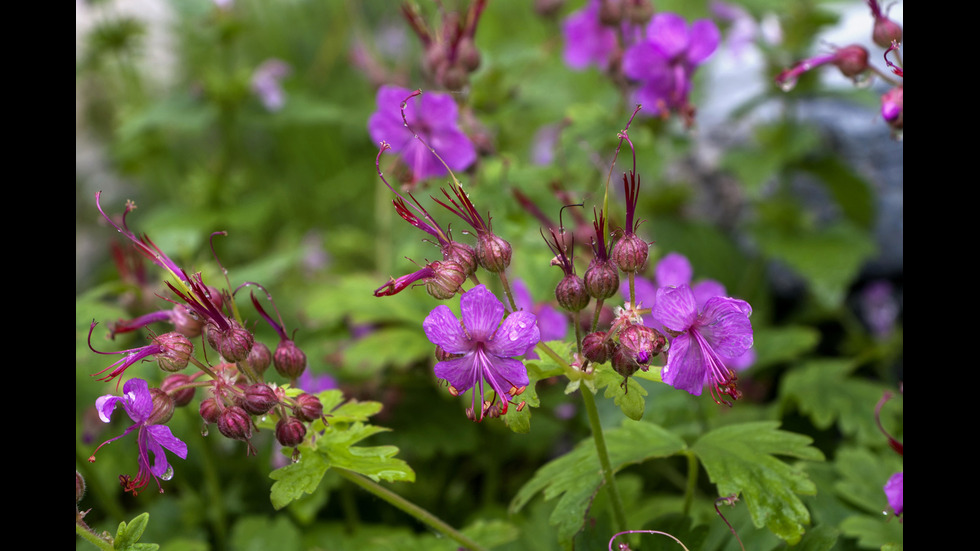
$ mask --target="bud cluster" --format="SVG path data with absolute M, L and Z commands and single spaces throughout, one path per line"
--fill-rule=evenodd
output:
M 468 84 L 469 76 L 480 67 L 481 57 L 475 43 L 475 35 L 481 14 L 486 4 L 486 0 L 474 0 L 465 14 L 453 11 L 441 12 L 442 18 L 436 29 L 430 29 L 414 5 L 404 4 L 403 11 L 405 18 L 422 43 L 424 49 L 423 58 L 423 69 L 431 80 L 438 86 L 450 90 L 459 90 Z

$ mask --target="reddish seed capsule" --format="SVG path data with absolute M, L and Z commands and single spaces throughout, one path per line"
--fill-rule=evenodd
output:
M 262 383 L 256 383 L 249 386 L 245 389 L 242 407 L 251 414 L 262 415 L 271 410 L 278 402 L 276 394 L 269 385 Z
M 555 295 L 560 306 L 565 309 L 574 312 L 578 312 L 587 306 L 590 300 L 590 296 L 586 290 L 585 282 L 581 278 L 574 274 L 568 274 L 561 280 L 556 288 Z
M 146 424 L 164 424 L 169 421 L 172 417 L 175 407 L 174 401 L 167 392 L 158 388 L 150 388 L 149 390 L 152 397 L 153 405 L 152 412 Z
M 169 394 L 173 399 L 176 407 L 180 407 L 188 405 L 193 399 L 196 389 L 192 386 L 188 386 L 192 381 L 191 377 L 185 374 L 180 373 L 177 373 L 166 376 L 161 383 L 160 388 Z
M 584 279 L 587 292 L 594 298 L 600 300 L 604 300 L 614 295 L 618 292 L 620 279 L 616 268 L 610 261 L 598 261 L 594 258 L 585 273 Z
M 477 243 L 477 258 L 480 266 L 492 273 L 498 273 L 503 271 L 509 266 L 512 256 L 512 247 L 507 241 L 491 233 L 487 232 L 479 236 Z
M 152 342 L 162 348 L 161 352 L 155 355 L 157 361 L 160 368 L 168 372 L 177 372 L 186 368 L 190 357 L 193 352 L 193 345 L 187 337 L 178 332 L 169 332 L 154 338 Z
M 251 437 L 252 433 L 252 421 L 250 416 L 242 407 L 236 406 L 232 406 L 224 409 L 218 417 L 217 424 L 218 428 L 222 435 L 228 438 L 244 441 L 248 441 Z
M 586 335 L 582 342 L 582 352 L 589 361 L 597 364 L 601 364 L 610 360 L 615 348 L 615 344 L 612 339 L 606 339 L 607 332 L 602 331 L 597 331 Z
M 216 423 L 221 413 L 222 409 L 218 403 L 217 399 L 212 397 L 213 398 L 208 398 L 202 401 L 199 407 L 199 413 L 206 423 Z
M 294 413 L 299 420 L 306 422 L 311 422 L 321 418 L 323 414 L 323 407 L 321 402 L 316 396 L 306 393 L 299 395 L 296 399 L 297 404 L 293 409 Z
M 280 341 L 274 354 L 273 359 L 273 364 L 277 372 L 284 377 L 291 379 L 295 379 L 302 375 L 306 368 L 307 360 L 305 353 L 291 340 L 286 339 Z
M 304 424 L 296 418 L 292 417 L 278 420 L 275 431 L 277 441 L 284 447 L 295 447 L 302 443 L 305 437 L 307 430 Z
M 253 346 L 246 361 L 256 374 L 262 375 L 272 363 L 272 354 L 268 347 L 263 342 L 254 342 Z

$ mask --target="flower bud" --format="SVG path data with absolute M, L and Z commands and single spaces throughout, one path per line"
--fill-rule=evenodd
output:
M 307 429 L 304 424 L 298 419 L 294 417 L 286 417 L 285 419 L 281 419 L 276 423 L 275 433 L 277 441 L 284 447 L 295 447 L 304 441 Z
M 599 15 L 599 20 L 602 25 L 613 27 L 618 27 L 623 15 L 622 2 L 619 0 L 600 0 Z
M 255 415 L 262 415 L 270 411 L 278 402 L 276 394 L 270 386 L 264 383 L 256 383 L 246 387 L 244 394 L 244 398 L 241 406 L 248 412 Z
M 558 302 L 561 307 L 572 312 L 578 312 L 588 305 L 590 298 L 583 279 L 574 274 L 566 274 L 556 287 L 555 294 Z
M 596 331 L 585 336 L 582 342 L 582 352 L 589 361 L 598 364 L 608 362 L 615 349 L 615 344 L 612 339 L 606 339 L 607 333 L 603 331 Z
M 620 331 L 619 338 L 621 346 L 631 352 L 634 358 L 639 365 L 644 366 L 654 357 L 658 354 L 667 349 L 667 340 L 659 331 L 642 325 L 633 324 Z
M 175 407 L 175 402 L 166 391 L 156 388 L 150 388 L 149 390 L 152 398 L 153 406 L 152 412 L 146 422 L 148 424 L 164 424 L 172 418 Z
M 222 411 L 222 408 L 219 404 L 217 398 L 211 397 L 213 398 L 208 398 L 202 401 L 199 407 L 199 412 L 204 421 L 209 424 L 217 422 Z
M 477 266 L 477 254 L 475 248 L 467 244 L 454 241 L 450 241 L 442 248 L 443 260 L 455 262 L 461 266 L 467 277 L 475 273 Z
M 190 376 L 180 373 L 175 373 L 165 377 L 161 383 L 160 388 L 169 394 L 174 401 L 174 405 L 177 407 L 185 406 L 190 403 L 194 396 L 196 388 L 192 386 L 188 386 L 193 381 Z
M 252 433 L 252 420 L 248 413 L 241 407 L 237 406 L 232 406 L 224 409 L 218 417 L 217 422 L 218 428 L 222 435 L 228 438 L 244 441 L 250 440 Z
M 654 8 L 652 4 L 649 0 L 632 0 L 627 8 L 630 22 L 637 25 L 647 25 L 651 19 L 654 13 Z
M 903 31 L 901 26 L 886 17 L 875 18 L 872 35 L 873 42 L 880 47 L 885 48 L 891 47 L 892 41 L 901 42 L 903 37 Z
M 465 36 L 458 41 L 456 54 L 459 61 L 465 70 L 472 73 L 479 67 L 481 61 L 479 52 L 475 46 L 473 37 Z
M 228 330 L 221 330 L 213 323 L 208 325 L 207 330 L 208 341 L 212 346 L 227 361 L 232 363 L 246 360 L 254 343 L 254 336 L 235 321 L 231 321 Z
M 294 413 L 298 419 L 304 422 L 311 422 L 321 418 L 323 414 L 323 406 L 319 399 L 315 396 L 307 393 L 303 393 L 296 397 L 297 404 L 293 409 Z
M 632 376 L 640 367 L 635 360 L 633 353 L 622 345 L 619 345 L 615 347 L 611 360 L 611 363 L 615 371 L 626 378 Z
M 506 241 L 490 232 L 486 232 L 479 236 L 477 243 L 477 258 L 480 266 L 492 273 L 499 273 L 505 270 L 510 264 L 512 255 L 512 246 Z
M 636 273 L 642 271 L 647 259 L 649 251 L 649 244 L 633 233 L 628 233 L 618 240 L 613 248 L 612 255 L 612 259 L 621 271 L 628 273 Z
M 276 370 L 282 376 L 292 380 L 297 378 L 302 375 L 306 368 L 307 360 L 305 353 L 290 339 L 285 339 L 280 341 L 274 354 L 273 359 L 273 363 Z
M 588 294 L 598 300 L 604 300 L 614 295 L 618 292 L 620 279 L 616 267 L 608 261 L 598 261 L 594 258 L 585 273 L 584 281 Z
M 155 355 L 159 367 L 165 371 L 173 373 L 181 370 L 185 368 L 193 351 L 193 345 L 187 337 L 178 332 L 169 332 L 153 339 L 152 343 L 162 347 L 161 352 Z
M 868 52 L 864 47 L 857 45 L 850 45 L 840 49 L 836 52 L 836 56 L 833 62 L 846 77 L 852 78 L 857 76 L 864 72 L 868 69 Z
M 84 478 L 76 469 L 76 504 L 81 501 L 84 495 L 86 487 Z
M 205 324 L 205 320 L 192 311 L 188 310 L 184 305 L 178 304 L 171 310 L 170 320 L 174 325 L 177 332 L 189 338 L 195 338 L 202 334 Z
M 267 369 L 272 362 L 272 354 L 268 347 L 264 343 L 255 341 L 246 361 L 252 369 L 258 375 L 262 375 Z
M 562 8 L 565 0 L 534 0 L 534 10 L 536 14 L 542 17 L 550 18 L 556 15 Z
M 903 130 L 903 86 L 898 86 L 883 94 L 881 98 L 881 113 L 884 120 L 895 130 Z
M 453 297 L 459 290 L 461 285 L 465 282 L 467 275 L 465 268 L 460 264 L 451 260 L 439 262 L 434 262 L 430 265 L 435 275 L 425 280 L 425 287 L 430 296 L 439 300 L 447 300 Z

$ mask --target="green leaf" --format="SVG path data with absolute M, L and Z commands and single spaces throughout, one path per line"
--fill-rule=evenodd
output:
M 549 519 L 549 523 L 557 527 L 559 539 L 566 546 L 581 529 L 591 502 L 604 482 L 594 442 L 590 437 L 579 443 L 573 451 L 542 466 L 530 481 L 519 490 L 510 504 L 510 511 L 515 514 L 529 502 L 537 493 L 542 491 L 546 500 L 560 497 Z M 605 432 L 606 443 L 613 471 L 619 471 L 628 464 L 639 463 L 655 457 L 668 457 L 681 451 L 687 447 L 681 438 L 652 423 L 624 420 L 623 426 Z
M 855 436 L 862 442 L 884 441 L 874 422 L 874 406 L 884 393 L 885 388 L 865 380 L 849 377 L 856 365 L 850 359 L 816 359 L 807 362 L 786 374 L 781 383 L 780 395 L 785 403 L 796 403 L 802 413 L 808 416 L 818 429 L 827 429 L 836 423 L 845 434 Z
M 241 518 L 235 524 L 232 530 L 230 547 L 238 551 L 265 551 L 271 549 L 279 549 L 284 550 L 301 549 L 301 533 L 290 521 L 287 515 L 272 517 L 255 515 Z
M 644 396 L 649 393 L 632 377 L 626 378 L 624 386 L 624 378 L 608 365 L 597 366 L 595 371 L 596 377 L 596 388 L 605 388 L 604 398 L 614 398 L 614 402 L 628 418 L 638 421 L 642 419 L 645 406 Z M 656 372 L 660 369 L 655 367 Z
M 846 447 L 837 452 L 835 463 L 839 478 L 834 485 L 835 490 L 841 498 L 850 504 L 856 506 L 880 520 L 882 511 L 888 509 L 888 502 L 883 487 L 891 475 L 903 469 L 902 460 L 891 449 L 883 448 L 881 452 L 884 456 L 879 456 L 866 449 Z
M 434 347 L 426 338 L 419 323 L 412 327 L 397 326 L 378 329 L 366 336 L 356 340 L 343 351 L 344 371 L 354 376 L 365 378 L 371 377 L 386 367 L 405 368 L 431 356 Z
M 840 528 L 843 534 L 849 537 L 856 538 L 861 547 L 885 549 L 887 547 L 901 549 L 903 544 L 904 536 L 903 524 L 892 518 L 881 516 L 855 515 L 846 519 L 841 523 Z
M 270 478 L 277 481 L 271 487 L 271 503 L 277 511 L 305 494 L 312 494 L 317 488 L 321 480 L 329 467 L 329 462 L 325 456 L 315 452 L 312 448 L 304 444 L 299 447 L 301 454 L 299 461 L 276 470 L 270 473 Z
M 825 459 L 820 451 L 810 446 L 812 440 L 806 436 L 778 430 L 778 422 L 765 421 L 727 426 L 715 429 L 701 437 L 691 448 L 704 466 L 710 478 L 718 487 L 719 495 L 742 494 L 757 528 L 767 526 L 774 534 L 792 544 L 798 543 L 804 532 L 804 526 L 810 522 L 809 512 L 796 494 L 815 494 L 816 487 L 803 472 L 777 459 L 776 454 L 817 461 Z
M 782 362 L 789 362 L 812 350 L 818 343 L 821 334 L 815 329 L 808 326 L 785 326 L 781 327 L 766 327 L 755 332 L 753 348 L 758 356 L 753 367 L 758 368 Z
M 849 166 L 836 157 L 825 156 L 817 159 L 809 159 L 801 165 L 800 169 L 812 174 L 818 178 L 833 196 L 837 202 L 843 214 L 853 223 L 866 230 L 870 230 L 874 222 L 874 197 L 868 182 L 861 177 Z
M 793 551 L 829 551 L 834 549 L 840 534 L 838 530 L 831 526 L 827 525 L 819 525 L 808 531 L 802 539 L 799 545 Z
M 760 224 L 752 231 L 760 247 L 767 256 L 783 261 L 806 279 L 814 296 L 824 307 L 833 309 L 841 305 L 848 287 L 856 277 L 860 268 L 875 252 L 875 246 L 869 235 L 849 222 L 842 221 L 823 229 L 803 231 L 799 227 L 782 229 L 769 224 Z
M 120 522 L 113 544 L 114 549 L 122 551 L 154 551 L 160 548 L 158 544 L 142 543 L 137 543 L 148 525 L 149 513 L 142 513 L 130 521 L 128 526 L 126 522 Z
M 317 439 L 317 451 L 327 456 L 330 465 L 362 474 L 377 482 L 382 479 L 389 481 L 415 481 L 415 472 L 403 461 L 392 457 L 400 451 L 394 446 L 358 447 L 353 444 L 376 433 L 388 430 L 383 428 L 357 422 L 344 430 L 328 430 Z

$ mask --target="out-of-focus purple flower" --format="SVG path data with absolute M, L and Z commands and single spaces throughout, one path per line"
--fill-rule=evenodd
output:
M 311 370 L 306 369 L 295 382 L 295 386 L 310 394 L 317 394 L 323 391 L 338 388 L 337 382 L 332 376 L 325 374 L 314 375 Z
M 506 413 L 509 398 L 519 394 L 530 382 L 523 362 L 514 358 L 523 354 L 541 339 L 535 315 L 526 311 L 516 311 L 503 320 L 504 306 L 484 285 L 479 285 L 462 295 L 460 302 L 462 324 L 447 306 L 441 305 L 432 310 L 422 324 L 428 339 L 449 355 L 462 355 L 436 363 L 434 370 L 436 376 L 447 381 L 453 394 L 457 395 L 473 388 L 472 407 L 466 413 L 475 420 L 481 421 L 497 399 L 501 400 L 500 414 Z M 489 401 L 486 395 L 486 384 L 494 390 L 495 396 Z M 477 407 L 477 393 L 481 401 Z
M 901 516 L 903 512 L 903 472 L 897 472 L 891 476 L 883 488 L 889 504 L 892 508 L 897 516 Z
M 870 328 L 872 334 L 878 338 L 884 338 L 890 335 L 894 329 L 899 310 L 897 302 L 894 297 L 894 288 L 888 280 L 879 280 L 868 284 L 860 294 L 859 301 L 859 306 L 863 317 Z
M 124 384 L 122 396 L 106 395 L 96 399 L 96 408 L 102 422 L 109 423 L 116 404 L 122 404 L 125 410 L 134 423 L 120 435 L 102 443 L 89 459 L 90 463 L 95 461 L 95 453 L 104 446 L 129 434 L 134 431 L 138 431 L 137 441 L 139 454 L 138 460 L 139 470 L 135 479 L 127 475 L 119 476 L 125 491 L 131 491 L 135 495 L 147 485 L 151 476 L 156 482 L 162 494 L 163 490 L 158 479 L 169 480 L 174 472 L 168 462 L 164 449 L 169 450 L 182 459 L 187 459 L 187 445 L 174 436 L 166 425 L 153 424 L 153 398 L 146 381 L 134 378 L 129 380 Z
M 703 63 L 716 49 L 720 40 L 719 30 L 712 21 L 704 19 L 695 21 L 689 26 L 681 16 L 671 13 L 658 13 L 651 20 L 646 29 L 646 39 L 628 48 L 624 54 L 622 71 L 628 77 L 641 83 L 636 93 L 636 102 L 645 106 L 648 113 L 665 115 L 672 110 L 690 112 L 688 98 L 691 88 L 691 79 L 697 66 Z
M 440 93 L 426 93 L 417 101 L 406 101 L 414 95 L 412 90 L 393 86 L 382 86 L 377 93 L 377 111 L 369 118 L 368 129 L 371 137 L 376 143 L 385 142 L 389 144 L 392 152 L 399 154 L 403 162 L 408 166 L 416 180 L 447 174 L 446 168 L 425 144 L 434 149 L 452 171 L 465 170 L 476 160 L 476 152 L 472 142 L 457 126 L 458 108 L 451 95 Z M 414 137 L 416 133 L 425 143 L 424 144 Z M 401 113 L 404 104 L 404 121 Z
M 594 64 L 602 69 L 606 69 L 614 52 L 617 48 L 618 42 L 615 29 L 602 24 L 599 18 L 600 0 L 590 0 L 588 4 L 582 9 L 569 15 L 563 23 L 562 27 L 565 42 L 564 57 L 565 62 L 571 69 L 582 70 Z
M 740 6 L 719 0 L 712 0 L 710 7 L 713 15 L 720 20 L 729 23 L 726 42 L 728 48 L 736 58 L 750 45 L 754 42 L 759 33 L 759 27 L 749 12 Z
M 274 112 L 279 110 L 285 105 L 286 95 L 281 85 L 281 80 L 291 73 L 291 66 L 282 60 L 273 58 L 265 61 L 256 68 L 251 79 L 251 89 L 257 95 L 264 106 L 269 111 Z
M 653 310 L 653 314 L 675 338 L 671 341 L 666 364 L 662 371 L 662 379 L 666 383 L 699 397 L 705 384 L 711 385 L 712 395 L 717 403 L 729 403 L 721 399 L 722 393 L 738 400 L 740 394 L 735 385 L 735 374 L 725 363 L 724 358 L 736 358 L 743 355 L 753 344 L 753 334 L 750 319 L 752 308 L 746 301 L 724 297 L 711 297 L 702 308 L 698 308 L 694 294 L 688 285 L 659 288 Z
M 512 286 L 515 303 L 521 310 L 532 313 L 536 316 L 540 335 L 540 340 L 546 342 L 556 340 L 563 340 L 567 335 L 569 323 L 567 315 L 559 311 L 546 302 L 535 304 L 527 286 L 521 279 L 515 279 Z M 540 357 L 534 352 L 535 342 L 524 354 L 527 359 L 537 359 Z

